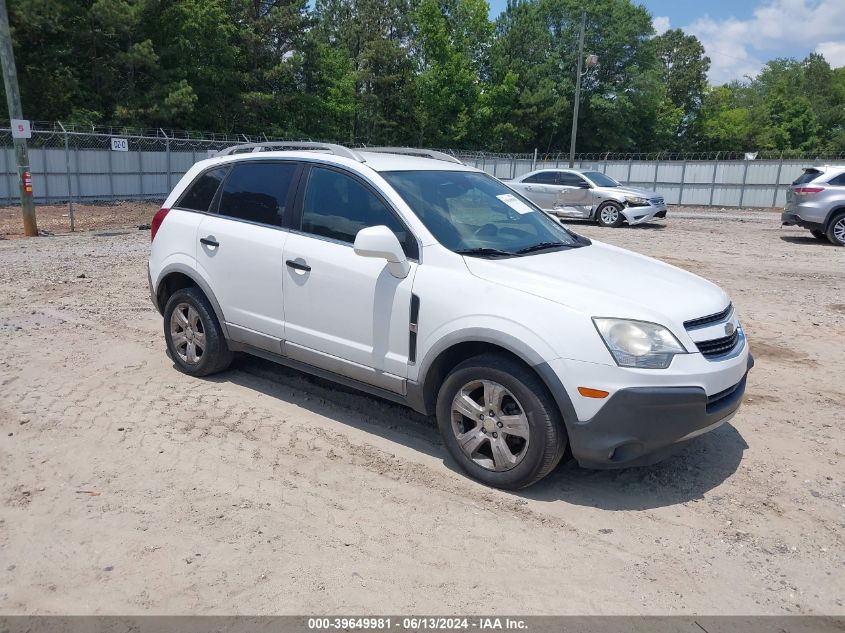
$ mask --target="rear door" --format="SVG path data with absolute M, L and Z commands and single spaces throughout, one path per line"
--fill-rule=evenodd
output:
M 234 164 L 217 195 L 213 208 L 217 212 L 206 215 L 199 228 L 197 262 L 208 278 L 222 311 L 231 336 L 234 340 L 279 353 L 284 336 L 283 267 L 283 251 L 289 232 L 282 228 L 284 218 L 292 201 L 301 168 L 296 162 L 246 160 Z
M 515 188 L 537 205 L 544 209 L 552 209 L 555 205 L 559 190 L 557 179 L 557 172 L 550 170 L 538 172 L 524 179 L 519 183 L 515 183 Z

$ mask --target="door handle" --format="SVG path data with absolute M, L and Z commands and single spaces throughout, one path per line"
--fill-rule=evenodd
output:
M 286 260 L 286 265 L 291 268 L 302 271 L 306 272 L 310 272 L 311 268 L 309 265 L 292 260 Z
M 214 247 L 218 247 L 219 243 L 211 236 L 210 236 L 206 238 L 200 238 L 200 243 L 204 245 Z

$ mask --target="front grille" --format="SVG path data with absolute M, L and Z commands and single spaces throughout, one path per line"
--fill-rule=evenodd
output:
M 702 328 L 720 322 L 725 321 L 730 314 L 733 308 L 732 303 L 729 303 L 727 307 L 722 311 L 718 313 L 685 321 L 683 326 L 688 330 Z
M 662 197 L 657 197 L 650 199 L 651 203 L 656 206 L 660 206 L 664 204 L 664 198 Z
M 695 342 L 699 350 L 706 358 L 715 357 L 724 355 L 732 351 L 736 346 L 739 340 L 739 330 L 735 330 L 730 336 L 704 341 Z

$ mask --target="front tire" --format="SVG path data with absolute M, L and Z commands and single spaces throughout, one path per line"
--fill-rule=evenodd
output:
M 606 202 L 599 207 L 596 217 L 597 221 L 600 226 L 612 228 L 617 228 L 623 224 L 625 218 L 622 213 L 622 206 L 616 202 Z
M 831 221 L 827 231 L 827 239 L 833 244 L 839 246 L 845 246 L 845 212 L 834 217 Z
M 503 355 L 485 354 L 467 360 L 457 366 L 445 379 L 439 390 L 436 409 L 439 431 L 448 451 L 465 473 L 484 484 L 505 489 L 518 489 L 531 485 L 546 476 L 561 460 L 567 444 L 567 436 L 562 418 L 550 393 L 534 372 L 523 365 Z
M 167 345 L 171 357 L 182 372 L 194 376 L 204 376 L 219 372 L 227 368 L 232 361 L 233 355 L 228 347 L 213 309 L 204 294 L 196 286 L 177 290 L 167 301 L 164 312 L 164 332 Z

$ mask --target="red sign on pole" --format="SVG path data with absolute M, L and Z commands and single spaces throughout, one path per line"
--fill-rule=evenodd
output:
M 26 193 L 32 194 L 33 190 L 32 183 L 32 178 L 30 172 L 24 172 L 22 179 L 24 191 Z

